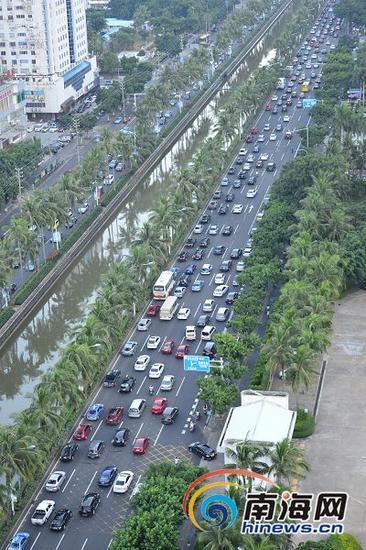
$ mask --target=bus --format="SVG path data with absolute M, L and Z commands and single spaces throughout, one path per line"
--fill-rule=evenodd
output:
M 174 273 L 171 271 L 163 271 L 155 283 L 153 287 L 153 295 L 154 299 L 159 300 L 165 300 L 169 295 L 174 285 Z
M 174 316 L 179 304 L 178 302 L 178 298 L 175 296 L 169 296 L 164 302 L 161 307 L 159 312 L 160 320 L 171 320 Z
M 209 45 L 210 41 L 210 35 L 207 33 L 199 36 L 199 44 L 205 46 Z
M 310 83 L 309 81 L 305 81 L 305 83 L 304 81 L 301 87 L 301 91 L 304 93 L 306 93 L 310 91 Z

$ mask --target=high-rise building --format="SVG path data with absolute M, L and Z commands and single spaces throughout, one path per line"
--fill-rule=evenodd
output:
M 85 0 L 0 0 L 0 72 L 12 72 L 15 78 L 25 81 L 26 89 L 26 111 L 31 118 L 45 118 L 45 114 L 53 116 L 68 110 L 74 101 L 97 85 L 98 77 L 95 57 L 88 57 L 85 5 Z

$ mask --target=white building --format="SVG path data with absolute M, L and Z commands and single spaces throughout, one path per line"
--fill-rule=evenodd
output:
M 85 0 L 0 0 L 0 47 L 1 71 L 12 71 L 16 79 L 26 81 L 26 112 L 33 118 L 65 112 L 75 99 L 86 93 L 94 86 L 97 76 L 96 58 L 88 58 L 85 7 Z

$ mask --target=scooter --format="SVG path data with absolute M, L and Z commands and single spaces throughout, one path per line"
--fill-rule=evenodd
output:
M 195 429 L 196 425 L 195 423 L 191 421 L 189 425 L 189 431 L 192 433 Z
M 11 294 L 15 293 L 15 292 L 17 289 L 17 285 L 14 283 L 12 283 L 10 287 L 10 292 Z
M 153 395 L 154 393 L 154 388 L 153 386 L 149 386 L 149 395 Z

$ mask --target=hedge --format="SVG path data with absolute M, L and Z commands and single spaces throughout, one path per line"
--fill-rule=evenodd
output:
M 303 409 L 297 409 L 297 417 L 294 430 L 293 437 L 296 438 L 305 438 L 313 434 L 315 427 L 315 418 L 308 412 Z
M 353 535 L 346 533 L 341 534 L 334 534 L 329 537 L 328 542 L 329 548 L 332 550 L 362 550 L 362 547 L 355 537 Z
M 252 372 L 249 381 L 249 386 L 248 384 L 249 389 L 256 390 L 264 391 L 268 390 L 270 375 L 269 371 L 267 369 L 267 360 L 266 355 L 263 353 L 259 355 Z

